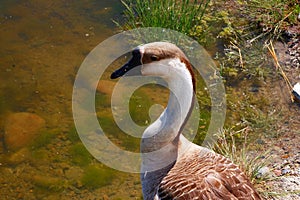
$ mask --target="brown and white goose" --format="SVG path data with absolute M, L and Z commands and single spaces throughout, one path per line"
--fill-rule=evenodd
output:
M 168 200 L 172 199 L 181 200 L 205 199 L 215 200 L 219 199 L 228 200 L 254 200 L 261 199 L 249 180 L 239 168 L 228 159 L 208 149 L 192 143 L 185 138 L 181 133 L 184 126 L 190 115 L 193 104 L 195 85 L 195 80 L 191 65 L 184 53 L 175 45 L 167 42 L 155 42 L 140 46 L 133 50 L 131 59 L 122 67 L 111 74 L 111 78 L 114 79 L 126 74 L 131 69 L 140 67 L 140 73 L 144 76 L 158 76 L 163 78 L 168 84 L 170 91 L 170 95 L 167 107 L 156 121 L 146 128 L 143 134 L 141 142 L 142 162 L 142 168 L 141 177 L 143 194 L 144 200 Z

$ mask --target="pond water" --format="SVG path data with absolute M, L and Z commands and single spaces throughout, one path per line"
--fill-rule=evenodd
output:
M 85 148 L 77 135 L 72 116 L 72 97 L 73 85 L 77 71 L 86 56 L 95 46 L 118 31 L 111 19 L 121 19 L 121 13 L 124 8 L 119 0 L 84 0 L 80 1 L 68 0 L 60 1 L 32 0 L 27 1 L 13 0 L 2 0 L 0 6 L 0 142 L 0 173 L 1 199 L 141 199 L 141 188 L 139 174 L 124 173 L 108 168 L 93 158 Z M 110 96 L 114 82 L 105 82 L 106 87 L 100 88 L 96 96 L 96 108 L 99 120 L 105 130 L 110 133 L 109 137 L 116 144 L 129 150 L 139 152 L 139 140 L 123 134 L 118 130 L 113 122 L 110 107 Z M 139 114 L 147 111 L 153 103 L 166 105 L 168 92 L 165 88 L 150 85 L 135 92 L 130 103 L 131 116 L 139 125 L 147 125 L 150 121 L 148 114 L 144 116 Z M 103 75 L 107 80 L 113 69 L 110 69 Z M 202 120 L 200 127 L 205 131 L 205 125 L 209 122 Z M 112 64 L 112 68 L 118 67 L 124 60 Z M 209 113 L 204 112 L 205 118 L 209 118 Z M 209 101 L 205 106 L 209 108 Z
M 85 149 L 78 137 L 73 124 L 71 99 L 72 95 L 73 84 L 77 70 L 85 57 L 96 45 L 116 32 L 116 27 L 111 20 L 120 18 L 123 8 L 119 0 L 91 0 L 75 1 L 71 0 L 59 1 L 32 0 L 26 1 L 12 0 L 3 0 L 0 5 L 0 94 L 0 129 L 1 133 L 0 162 L 0 169 L 1 199 L 141 199 L 139 174 L 127 174 L 115 171 L 105 167 L 91 156 Z M 17 139 L 9 139 L 8 134 L 13 134 L 17 131 L 29 131 L 36 132 L 28 139 L 20 133 Z M 101 97 L 99 101 L 103 100 L 107 97 Z

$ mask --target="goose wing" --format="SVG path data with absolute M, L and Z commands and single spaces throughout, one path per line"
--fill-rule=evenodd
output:
M 180 158 L 159 185 L 157 196 L 162 200 L 170 200 L 174 199 L 179 200 L 192 200 L 196 199 L 207 200 L 205 199 L 215 200 L 219 199 L 226 200 L 257 200 L 261 199 L 257 193 L 249 180 L 243 172 L 234 164 L 228 159 L 218 154 L 211 152 L 199 153 L 199 151 L 192 154 L 189 154 Z

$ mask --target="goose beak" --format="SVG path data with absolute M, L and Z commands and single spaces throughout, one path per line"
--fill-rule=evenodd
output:
M 110 78 L 113 79 L 115 79 L 124 75 L 125 74 L 130 75 L 128 76 L 141 75 L 140 69 L 136 70 L 133 70 L 133 72 L 129 74 L 127 72 L 136 67 L 142 65 L 141 58 L 141 54 L 138 48 L 132 52 L 132 58 L 124 65 L 123 66 L 112 73 Z
M 125 73 L 131 69 L 128 63 L 127 63 L 120 68 L 113 72 L 110 77 L 111 79 L 115 79 L 120 77 L 124 75 Z

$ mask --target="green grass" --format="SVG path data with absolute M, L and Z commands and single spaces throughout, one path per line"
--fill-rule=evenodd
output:
M 257 155 L 250 155 L 250 151 L 247 142 L 247 134 L 248 129 L 245 128 L 238 131 L 235 131 L 231 129 L 225 129 L 221 131 L 217 134 L 217 141 L 212 148 L 214 151 L 223 155 L 231 160 L 240 167 L 251 180 L 253 182 L 259 182 L 264 181 L 268 179 L 268 175 L 263 176 L 259 176 L 259 170 L 266 166 L 267 166 L 270 158 L 268 150 L 263 152 Z M 237 146 L 236 138 L 242 139 L 242 143 Z
M 227 80 L 257 77 L 263 79 L 269 76 L 273 69 L 265 66 L 272 66 L 268 50 L 265 46 L 274 40 L 282 39 L 283 41 L 289 27 L 299 24 L 297 17 L 300 12 L 300 6 L 297 0 L 252 0 L 248 1 L 239 1 L 231 2 L 231 5 L 226 12 L 222 7 L 222 3 L 217 1 L 213 7 L 216 14 L 211 15 L 224 25 L 221 31 L 217 33 L 218 37 L 224 44 L 224 51 L 220 52 L 218 59 L 220 63 L 220 69 L 222 74 Z
M 300 6 L 298 0 L 250 0 L 248 1 L 232 1 L 226 9 L 222 8 L 223 2 L 214 2 L 213 8 L 217 14 L 212 14 L 217 17 L 218 13 L 226 13 L 222 15 L 224 24 L 223 29 L 219 35 L 220 37 L 237 36 L 234 32 L 238 32 L 242 38 L 248 37 L 248 45 L 255 41 L 259 39 L 267 40 L 271 40 L 278 39 L 287 31 L 289 27 L 299 24 L 297 17 L 300 12 Z
M 250 127 L 248 127 L 238 130 L 234 130 L 234 128 L 221 130 L 220 132 L 216 134 L 217 141 L 211 148 L 216 152 L 228 158 L 238 165 L 250 179 L 259 193 L 264 199 L 268 199 L 276 197 L 283 197 L 286 195 L 296 194 L 299 191 L 289 191 L 279 190 L 273 185 L 273 181 L 276 181 L 282 178 L 273 175 L 272 168 L 267 166 L 271 166 L 272 160 L 271 149 L 267 149 L 263 146 L 261 151 L 258 146 L 250 146 L 249 131 Z M 263 174 L 259 171 L 266 166 L 269 170 Z
M 246 7 L 248 9 L 243 9 L 242 13 L 246 14 L 251 22 L 259 23 L 259 26 L 263 28 L 262 35 L 268 35 L 272 38 L 278 39 L 281 35 L 283 31 L 287 30 L 287 28 L 294 25 L 298 23 L 297 21 L 297 17 L 300 12 L 300 6 L 298 0 L 252 0 L 247 2 Z
M 203 16 L 209 1 L 202 1 L 198 2 L 197 0 L 192 1 L 188 0 L 176 1 L 178 0 L 122 0 L 122 2 L 125 7 L 124 16 L 126 20 L 124 25 L 118 25 L 126 30 L 131 29 L 143 27 L 158 27 L 171 29 L 189 35 L 191 31 L 201 20 Z

